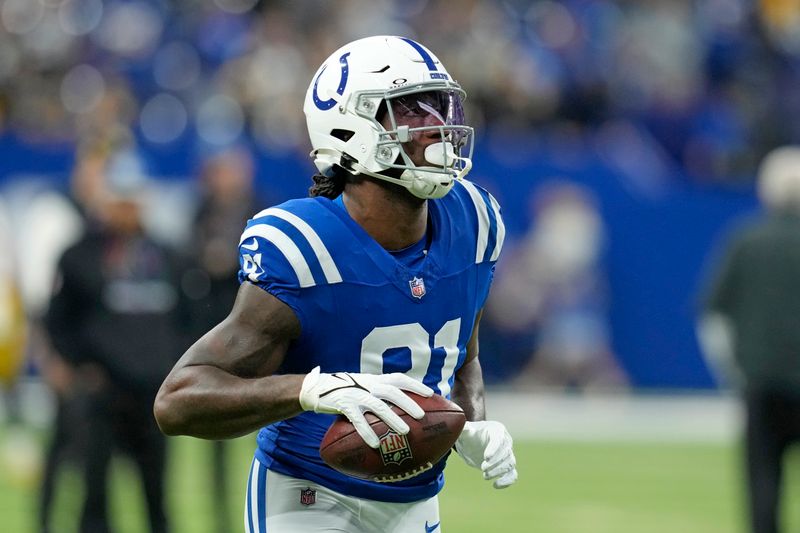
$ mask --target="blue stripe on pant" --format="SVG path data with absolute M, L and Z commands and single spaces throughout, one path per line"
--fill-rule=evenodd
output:
M 251 465 L 250 473 L 248 479 L 247 494 L 244 509 L 244 524 L 246 533 L 266 533 L 266 481 L 267 469 L 255 458 Z
M 244 524 L 246 533 L 253 533 L 253 525 L 252 516 L 250 512 L 251 502 L 251 497 L 252 497 L 250 488 L 251 486 L 250 480 L 252 479 L 253 473 L 256 463 L 255 459 L 251 465 L 250 471 L 248 477 L 247 490 L 245 502 L 244 507 Z
M 266 481 L 267 469 L 256 460 L 255 460 L 258 465 L 257 488 L 257 497 L 258 529 L 259 533 L 266 533 Z

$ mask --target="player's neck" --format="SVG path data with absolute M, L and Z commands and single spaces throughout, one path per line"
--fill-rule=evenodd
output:
M 410 246 L 423 238 L 427 228 L 427 201 L 414 197 L 404 189 L 398 186 L 387 187 L 380 183 L 366 180 L 356 184 L 348 184 L 344 193 L 344 203 L 349 214 L 375 241 L 387 250 L 398 250 Z

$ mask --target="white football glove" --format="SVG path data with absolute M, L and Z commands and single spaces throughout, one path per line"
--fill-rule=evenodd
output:
M 422 383 L 402 373 L 377 375 L 341 372 L 331 374 L 321 373 L 320 367 L 316 367 L 304 378 L 299 397 L 301 407 L 307 411 L 330 414 L 342 414 L 352 422 L 357 432 L 370 447 L 375 448 L 379 447 L 379 438 L 366 420 L 364 413 L 368 411 L 379 417 L 393 430 L 401 434 L 408 434 L 409 426 L 390 407 L 385 401 L 391 402 L 416 419 L 421 419 L 424 415 L 423 409 L 413 400 L 402 391 L 406 390 L 427 397 L 433 395 L 433 390 Z
M 513 440 L 502 423 L 495 421 L 467 421 L 461 434 L 455 444 L 456 451 L 469 466 L 481 469 L 485 480 L 495 480 L 493 486 L 498 489 L 506 488 L 517 481 L 516 460 L 512 448 Z

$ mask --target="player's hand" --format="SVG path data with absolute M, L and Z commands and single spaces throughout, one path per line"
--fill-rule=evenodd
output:
M 517 481 L 516 460 L 512 448 L 513 440 L 502 423 L 495 421 L 467 421 L 461 434 L 455 444 L 456 451 L 469 466 L 481 469 L 485 480 L 494 480 L 493 486 L 498 489 L 506 488 Z
M 320 367 L 316 367 L 304 378 L 299 398 L 301 406 L 304 410 L 330 414 L 342 414 L 350 420 L 361 437 L 370 447 L 377 448 L 379 444 L 379 438 L 366 420 L 364 413 L 369 411 L 379 417 L 393 430 L 401 434 L 407 434 L 410 427 L 390 407 L 386 402 L 390 402 L 418 420 L 424 416 L 424 410 L 402 391 L 406 390 L 429 398 L 434 391 L 422 383 L 400 373 L 377 375 L 341 372 L 330 374 L 320 372 Z

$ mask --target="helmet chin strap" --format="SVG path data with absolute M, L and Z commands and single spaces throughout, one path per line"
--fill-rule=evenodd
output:
M 444 185 L 441 184 L 443 174 L 437 174 L 426 172 L 427 176 L 421 176 L 419 170 L 405 170 L 399 179 L 375 172 L 369 170 L 358 163 L 352 163 L 351 167 L 357 174 L 361 174 L 369 176 L 398 185 L 406 189 L 415 196 L 422 199 L 434 199 L 443 197 L 449 190 L 453 184 L 449 177 L 450 185 Z
M 359 174 L 363 174 L 399 185 L 405 188 L 415 196 L 422 199 L 437 199 L 446 195 L 452 187 L 454 180 L 463 178 L 471 167 L 471 160 L 464 158 L 465 168 L 448 176 L 439 172 L 426 171 L 424 166 L 413 169 L 407 169 L 401 174 L 401 178 L 395 178 L 371 171 L 357 163 L 352 163 L 352 169 Z

